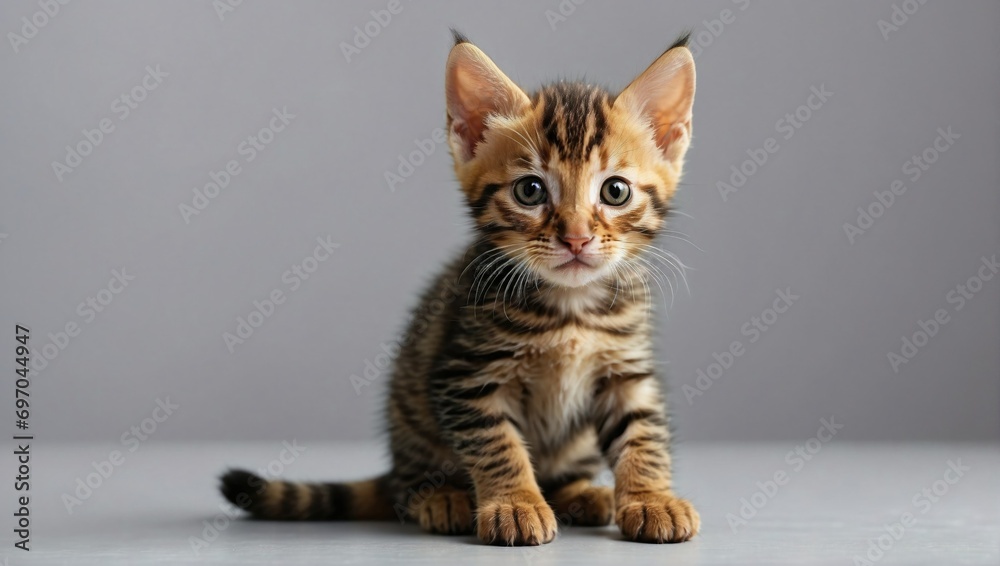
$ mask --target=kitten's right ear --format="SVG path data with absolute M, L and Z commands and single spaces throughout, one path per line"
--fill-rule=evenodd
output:
M 463 36 L 455 33 L 456 42 L 448 58 L 446 69 L 446 96 L 450 146 L 457 162 L 464 163 L 475 155 L 476 145 L 484 138 L 489 115 L 515 116 L 530 106 L 530 98 L 497 67 L 493 61 Z

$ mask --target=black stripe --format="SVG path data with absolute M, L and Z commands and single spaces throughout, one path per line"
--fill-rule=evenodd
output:
M 646 409 L 632 411 L 622 416 L 616 424 L 603 433 L 600 438 L 601 444 L 601 451 L 606 454 L 612 443 L 624 434 L 631 423 L 652 418 L 659 414 L 656 411 Z
M 498 191 L 502 189 L 503 185 L 492 183 L 486 185 L 480 195 L 475 201 L 470 203 L 475 214 L 479 215 L 480 211 L 484 209 L 494 197 Z
M 425 470 L 421 469 L 409 469 L 405 470 L 397 470 L 395 479 L 401 484 L 406 485 L 417 486 L 424 478 L 423 474 Z
M 636 443 L 633 445 L 637 446 L 646 443 L 652 443 L 655 445 L 667 445 L 668 439 L 666 435 L 658 433 L 653 433 L 655 434 L 643 435 L 632 438 L 628 441 L 628 444 Z
M 453 422 L 449 422 L 445 423 L 446 428 L 453 432 L 461 432 L 476 429 L 482 429 L 493 428 L 500 425 L 508 419 L 493 415 L 479 414 L 481 415 L 469 418 L 459 419 Z
M 308 519 L 316 521 L 325 519 L 328 512 L 325 490 L 318 484 L 310 484 L 310 495 L 311 499 L 308 511 Z
M 561 318 L 561 312 L 543 301 L 541 293 L 532 293 L 526 299 L 523 304 L 517 304 L 512 306 L 519 312 L 534 314 L 538 316 L 552 318 Z
M 330 504 L 329 517 L 332 520 L 340 520 L 349 519 L 353 497 L 352 490 L 348 485 L 340 483 L 328 483 L 323 485 L 326 488 Z
M 583 158 L 587 159 L 595 147 L 603 143 L 607 125 L 607 121 L 602 104 L 606 97 L 606 94 L 598 92 L 595 96 L 596 100 L 592 110 L 595 117 L 595 129 L 594 134 L 591 139 L 584 152 Z
M 446 496 L 444 498 L 446 506 L 445 512 L 447 532 L 451 533 L 453 529 L 452 528 L 452 524 L 453 522 L 451 517 L 452 511 L 451 501 L 451 497 Z
M 438 438 L 434 431 L 427 431 L 422 422 L 418 421 L 414 416 L 412 410 L 408 410 L 411 404 L 408 399 L 403 398 L 404 392 L 399 388 L 394 388 L 390 393 L 390 402 L 396 405 L 399 414 L 403 422 L 410 431 L 416 433 L 422 437 L 436 443 Z
M 457 378 L 470 376 L 477 373 L 493 362 L 514 357 L 515 352 L 507 350 L 498 350 L 486 353 L 464 353 L 459 357 L 450 357 L 448 350 L 442 354 L 445 358 L 440 367 L 431 371 L 429 378 L 432 387 L 437 386 L 450 385 L 450 382 Z
M 560 147 L 558 135 L 558 125 L 555 120 L 555 112 L 557 104 L 556 94 L 550 90 L 546 92 L 544 101 L 545 105 L 542 121 L 542 126 L 545 130 L 546 139 L 551 146 Z
M 499 328 L 512 334 L 540 334 L 560 329 L 574 321 L 573 318 L 540 324 L 536 325 L 516 319 L 511 319 L 501 314 L 492 319 L 493 324 Z
M 638 372 L 634 373 L 617 374 L 613 375 L 612 374 L 612 378 L 623 382 L 644 380 L 655 376 L 655 374 L 651 372 Z
M 640 189 L 646 193 L 652 202 L 654 210 L 662 217 L 666 216 L 670 210 L 667 205 L 657 192 L 657 187 L 654 185 L 640 185 Z
M 482 225 L 477 228 L 484 236 L 492 236 L 504 232 L 509 231 L 512 227 L 500 225 L 495 223 L 491 223 L 489 224 Z
M 644 322 L 641 320 L 635 323 L 619 327 L 608 327 L 597 325 L 580 323 L 579 325 L 583 328 L 617 336 L 630 336 L 635 334 L 642 326 Z
M 449 391 L 445 391 L 444 394 L 452 399 L 469 400 L 473 400 L 478 399 L 492 395 L 500 386 L 501 384 L 494 382 L 484 384 L 484 385 Z
M 515 526 L 518 540 L 525 540 L 521 525 L 522 521 L 518 516 L 523 512 L 522 508 L 518 506 L 514 506 L 513 522 Z
M 517 352 L 510 350 L 495 350 L 485 353 L 469 353 L 457 360 L 469 363 L 490 363 L 497 360 L 513 358 Z
M 639 475 L 654 481 L 662 477 L 662 470 L 649 466 L 640 464 L 635 465 L 632 469 L 634 473 L 638 473 Z
M 549 496 L 553 495 L 564 487 L 581 480 L 593 478 L 593 473 L 583 472 L 568 472 L 557 477 L 539 482 L 540 488 L 544 495 Z
M 578 468 L 598 466 L 602 464 L 604 460 L 602 456 L 598 454 L 594 454 L 594 455 L 586 457 L 576 461 L 577 462 L 573 465 Z
M 475 373 L 477 369 L 466 367 L 442 367 L 434 370 L 429 374 L 429 379 L 432 383 L 436 382 L 452 380 L 456 378 L 465 377 Z
M 617 298 L 612 305 L 608 306 L 601 305 L 599 306 L 593 306 L 586 308 L 584 312 L 589 315 L 599 317 L 617 314 L 635 305 L 629 300 L 628 294 Z
M 284 481 L 283 486 L 284 489 L 280 505 L 280 517 L 290 519 L 297 518 L 296 509 L 299 502 L 298 489 L 296 484 Z
M 519 464 L 509 462 L 504 458 L 499 458 L 477 468 L 478 472 L 491 477 L 504 477 L 520 475 L 521 468 Z
M 486 436 L 461 440 L 454 445 L 454 450 L 458 453 L 467 453 L 474 456 L 479 455 L 481 451 L 487 448 L 493 443 L 502 441 L 504 438 L 503 434 Z

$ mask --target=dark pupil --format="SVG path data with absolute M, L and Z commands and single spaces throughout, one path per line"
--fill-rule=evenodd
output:
M 621 197 L 622 189 L 619 183 L 612 183 L 609 187 L 609 195 L 612 200 L 617 200 Z
M 523 193 L 526 199 L 532 199 L 538 189 L 537 183 L 528 183 L 524 184 Z

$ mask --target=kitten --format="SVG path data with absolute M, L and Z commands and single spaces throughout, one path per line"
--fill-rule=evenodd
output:
M 650 244 L 665 222 L 690 140 L 696 68 L 685 35 L 618 95 L 588 84 L 557 81 L 529 95 L 510 80 L 482 51 L 458 33 L 446 65 L 447 124 L 452 161 L 479 239 L 470 252 L 450 263 L 426 293 L 395 364 L 386 408 L 393 468 L 379 478 L 349 483 L 303 484 L 264 480 L 246 472 L 232 470 L 222 478 L 222 494 L 257 518 L 290 520 L 413 519 L 429 532 L 448 534 L 476 533 L 483 542 L 506 545 L 535 545 L 552 541 L 557 532 L 557 521 L 599 526 L 615 522 L 626 539 L 657 543 L 685 541 L 696 535 L 701 520 L 692 505 L 672 492 L 669 428 L 652 352 L 648 277 L 657 252 Z M 592 485 L 591 481 L 606 463 L 614 472 L 615 488 Z

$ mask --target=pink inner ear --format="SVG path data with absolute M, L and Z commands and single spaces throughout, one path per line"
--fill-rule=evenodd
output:
M 477 145 L 484 139 L 486 128 L 486 120 L 492 110 L 481 105 L 474 107 L 469 103 L 465 106 L 460 108 L 462 114 L 454 117 L 452 123 L 452 131 L 461 141 L 464 147 L 465 158 L 470 158 L 474 156 Z
M 492 113 L 514 113 L 531 104 L 527 95 L 518 87 L 484 54 L 471 44 L 461 43 L 453 48 L 446 73 L 446 93 L 449 116 L 452 120 L 449 135 L 460 157 L 467 159 L 473 156 L 477 146 L 484 138 L 487 118 Z
M 676 162 L 682 159 L 687 147 L 687 138 L 690 134 L 690 122 L 675 123 L 664 133 L 658 137 L 657 144 L 661 151 L 668 161 Z
M 671 125 L 667 131 L 658 136 L 657 144 L 664 153 L 669 153 L 669 148 L 673 145 L 685 135 L 685 128 L 684 124 L 675 124 Z
M 472 157 L 476 146 L 482 138 L 482 131 L 477 133 L 472 130 L 469 125 L 464 119 L 454 118 L 451 125 L 452 134 L 458 137 L 461 141 L 463 152 L 462 159 L 468 159 Z
M 451 86 L 454 90 L 448 93 L 450 106 L 449 110 L 453 113 L 451 129 L 453 134 L 461 141 L 465 158 L 471 158 L 476 146 L 483 138 L 485 127 L 484 120 L 486 115 L 481 106 L 483 102 L 480 93 L 481 89 L 476 83 L 477 77 L 464 72 L 458 66 L 454 70 L 453 80 Z

